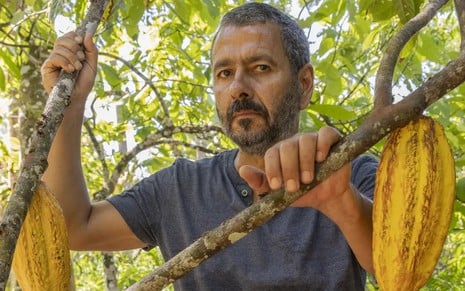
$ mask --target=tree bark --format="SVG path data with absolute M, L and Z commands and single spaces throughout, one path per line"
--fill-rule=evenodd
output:
M 63 73 L 60 77 L 56 85 L 53 89 L 45 106 L 45 108 L 34 132 L 31 142 L 31 146 L 26 153 L 16 184 L 0 224 L 0 290 L 5 290 L 10 271 L 13 254 L 22 224 L 26 215 L 34 192 L 47 166 L 47 159 L 51 144 L 54 137 L 63 118 L 63 114 L 64 110 L 69 103 L 70 97 L 74 84 L 76 78 L 76 74 L 69 74 Z M 94 33 L 99 23 L 107 4 L 108 0 L 93 0 L 89 8 L 85 19 L 77 31 L 82 37 L 86 33 Z
M 103 263 L 105 278 L 105 285 L 106 291 L 119 291 L 117 276 L 117 268 L 114 261 L 114 257 L 113 253 L 109 252 L 102 252 L 103 258 Z
M 442 70 L 397 104 L 392 104 L 392 77 L 399 54 L 405 43 L 429 21 L 446 1 L 440 0 L 429 3 L 422 12 L 410 20 L 398 34 L 391 39 L 376 77 L 375 105 L 371 113 L 358 129 L 345 137 L 333 147 L 327 159 L 322 163 L 316 165 L 315 174 L 315 179 L 310 185 L 303 185 L 299 192 L 293 193 L 282 191 L 273 191 L 259 201 L 223 223 L 218 227 L 205 233 L 197 240 L 163 265 L 137 283 L 131 286 L 128 290 L 160 290 L 192 270 L 201 263 L 221 250 L 237 241 L 284 209 L 344 165 L 363 153 L 394 129 L 404 126 L 409 122 L 421 116 L 426 108 L 465 81 L 465 52 L 462 44 L 460 56 L 451 62 Z M 463 14 L 463 0 L 455 0 L 462 5 L 456 5 L 459 18 Z M 463 26 L 463 16 L 459 23 Z

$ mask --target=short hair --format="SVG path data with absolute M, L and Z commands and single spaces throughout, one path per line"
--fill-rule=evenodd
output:
M 262 3 L 246 3 L 227 12 L 222 19 L 213 40 L 214 43 L 221 28 L 228 26 L 244 26 L 269 22 L 277 24 L 280 28 L 281 32 L 281 38 L 285 53 L 289 60 L 292 72 L 296 73 L 304 66 L 309 63 L 310 56 L 308 40 L 302 28 L 290 16 L 270 5 Z

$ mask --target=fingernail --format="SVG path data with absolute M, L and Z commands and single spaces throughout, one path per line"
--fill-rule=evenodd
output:
M 74 65 L 77 70 L 79 70 L 83 67 L 82 66 L 81 62 L 77 61 L 76 61 Z
M 78 51 L 77 53 L 77 57 L 81 60 L 85 59 L 85 56 L 83 52 L 82 51 Z
M 270 182 L 270 187 L 273 189 L 277 189 L 281 187 L 281 182 L 277 177 L 273 177 Z
M 313 176 L 311 172 L 309 171 L 303 171 L 301 175 L 302 182 L 307 184 L 311 182 L 313 180 Z
M 69 64 L 68 63 L 68 68 L 70 72 L 74 72 L 75 68 L 73 65 Z
M 290 192 L 293 192 L 297 190 L 297 184 L 295 180 L 294 179 L 290 179 L 286 181 L 286 190 Z
M 82 43 L 82 37 L 78 35 L 79 36 L 75 36 L 74 40 L 79 43 Z
M 324 160 L 324 156 L 323 152 L 319 151 L 317 151 L 316 156 L 316 160 L 320 162 Z

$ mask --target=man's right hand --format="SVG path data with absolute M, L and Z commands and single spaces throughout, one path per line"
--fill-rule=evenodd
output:
M 57 82 L 61 69 L 69 73 L 79 70 L 79 75 L 76 82 L 72 98 L 76 100 L 84 101 L 90 92 L 95 81 L 98 55 L 98 51 L 92 39 L 92 35 L 86 35 L 84 40 L 75 32 L 70 32 L 58 38 L 55 42 L 53 50 L 50 55 L 44 63 L 41 69 L 42 79 L 45 90 L 50 93 L 53 87 Z

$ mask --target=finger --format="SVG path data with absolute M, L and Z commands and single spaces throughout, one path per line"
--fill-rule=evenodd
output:
M 259 194 L 269 192 L 270 188 L 267 181 L 265 173 L 259 169 L 252 166 L 251 166 L 246 165 L 239 168 L 239 174 L 248 184 L 255 192 Z
M 280 160 L 279 145 L 272 147 L 268 149 L 264 156 L 265 166 L 265 171 L 267 179 L 271 189 L 276 190 L 282 187 L 282 181 L 281 164 Z
M 318 137 L 317 133 L 306 133 L 299 136 L 299 157 L 301 181 L 306 184 L 310 183 L 314 177 L 314 170 L 316 147 Z
M 78 51 L 82 51 L 82 45 L 83 41 L 82 37 L 81 37 L 75 33 L 68 33 L 56 39 L 55 43 L 54 44 L 54 50 L 58 47 L 63 47 L 68 49 L 73 52 L 77 53 Z
M 70 73 L 76 70 L 81 70 L 82 66 L 81 62 L 75 52 L 71 51 L 65 47 L 59 46 L 54 49 L 49 58 L 50 62 L 49 61 L 49 65 L 53 65 L 58 66 L 63 69 Z
M 63 36 L 57 39 L 54 45 L 54 49 L 50 57 L 52 57 L 55 55 L 59 55 L 67 59 L 69 63 L 68 68 L 64 67 L 62 69 L 76 70 L 80 70 L 82 67 L 81 61 L 85 60 L 85 55 L 83 49 L 81 45 L 83 40 L 82 38 L 75 33 L 68 33 Z
M 83 43 L 85 51 L 86 59 L 87 62 L 91 67 L 96 72 L 96 68 L 98 59 L 98 50 L 94 42 L 93 43 L 93 38 L 91 34 L 86 34 L 84 38 L 84 42 Z
M 285 182 L 285 189 L 290 192 L 294 192 L 298 190 L 300 186 L 299 163 L 299 153 L 298 136 L 281 142 L 279 147 L 280 153 L 281 170 L 284 184 Z
M 317 162 L 321 162 L 325 160 L 327 156 L 332 145 L 336 143 L 340 140 L 342 136 L 338 130 L 332 127 L 326 126 L 325 126 L 320 129 L 318 133 L 317 146 L 316 160 Z

